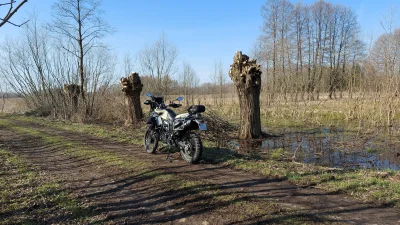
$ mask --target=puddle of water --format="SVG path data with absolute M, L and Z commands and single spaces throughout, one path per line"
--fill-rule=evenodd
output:
M 308 133 L 289 133 L 277 138 L 272 138 L 264 140 L 261 144 L 260 151 L 268 153 L 268 150 L 282 148 L 290 155 L 295 155 L 296 161 L 330 167 L 343 168 L 363 168 L 385 170 L 385 169 L 400 170 L 400 142 L 394 137 L 381 137 L 379 138 L 375 135 L 357 137 L 357 135 L 338 129 L 333 130 L 328 128 L 324 128 L 314 130 Z M 234 142 L 234 145 L 239 146 L 238 144 Z

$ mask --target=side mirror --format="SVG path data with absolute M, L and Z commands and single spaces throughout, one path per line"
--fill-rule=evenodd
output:
M 183 99 L 183 97 L 179 97 L 175 100 L 182 101 Z
M 153 96 L 149 93 L 147 93 L 145 94 L 149 97 L 151 97 Z
M 151 104 L 151 100 L 147 100 L 143 103 L 146 105 L 150 105 Z

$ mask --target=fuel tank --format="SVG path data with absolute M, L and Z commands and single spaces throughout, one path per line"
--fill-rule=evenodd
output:
M 174 120 L 176 116 L 175 112 L 170 109 L 166 108 L 168 109 L 155 109 L 155 112 L 159 114 L 162 119 L 167 120 Z

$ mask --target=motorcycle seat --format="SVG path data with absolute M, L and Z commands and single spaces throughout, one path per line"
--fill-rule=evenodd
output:
M 180 114 L 175 117 L 175 119 L 182 119 L 188 116 L 190 114 L 188 113 L 182 113 L 184 114 Z

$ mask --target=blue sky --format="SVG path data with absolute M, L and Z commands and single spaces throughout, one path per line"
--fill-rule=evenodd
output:
M 115 28 L 116 32 L 105 39 L 122 60 L 123 55 L 129 53 L 135 56 L 146 44 L 150 45 L 159 38 L 162 32 L 166 34 L 169 41 L 176 46 L 179 52 L 178 67 L 185 61 L 191 64 L 202 82 L 209 81 L 214 61 L 221 60 L 227 72 L 235 51 L 240 50 L 246 53 L 250 53 L 252 45 L 260 33 L 262 18 L 260 14 L 260 9 L 265 0 L 251 0 L 247 1 L 239 0 L 222 1 L 200 0 L 129 0 L 119 1 L 103 0 L 104 18 L 111 26 Z M 330 0 L 331 3 L 349 6 L 356 12 L 361 25 L 365 41 L 376 37 L 383 33 L 380 23 L 384 15 L 388 14 L 390 8 L 394 7 L 400 10 L 400 0 L 365 0 L 361 1 L 353 0 Z M 23 7 L 19 13 L 13 18 L 13 22 L 21 22 L 25 12 L 35 8 L 39 13 L 40 20 L 46 21 L 50 19 L 50 7 L 55 0 L 30 0 Z M 0 43 L 4 40 L 6 36 L 14 37 L 19 34 L 20 29 L 7 25 L 0 28 Z M 303 4 L 310 4 L 315 1 L 303 0 Z M 3 14 L 4 9 L 0 9 L 0 15 Z M 394 20 L 399 21 L 400 17 Z M 395 25 L 400 26 L 399 22 Z

